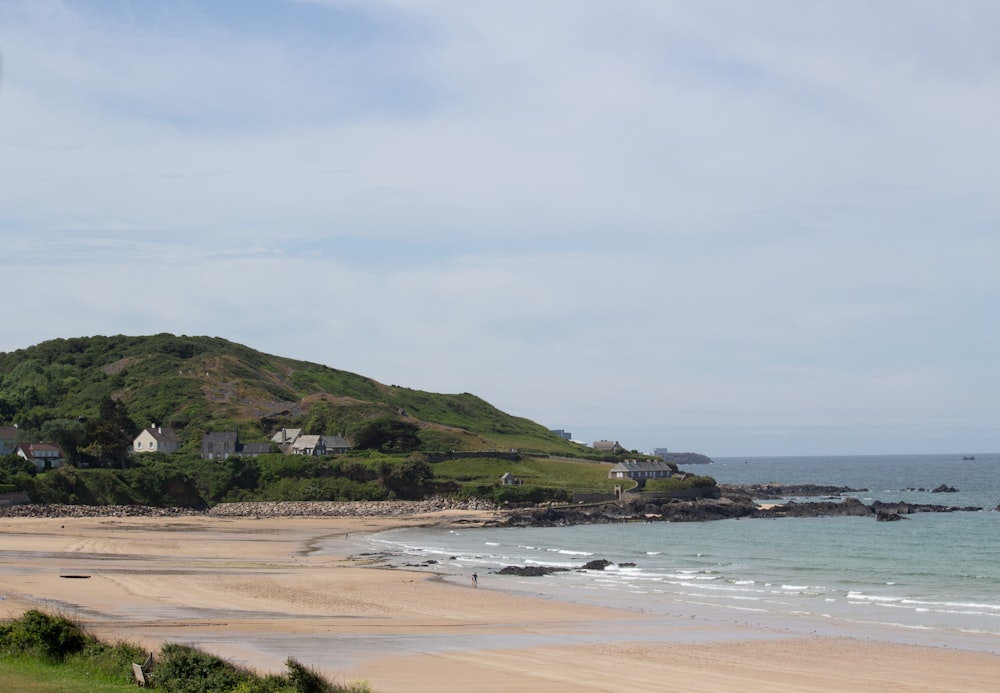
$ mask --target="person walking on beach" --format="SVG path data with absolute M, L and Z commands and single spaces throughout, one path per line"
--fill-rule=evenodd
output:
M 476 588 L 478 583 L 478 578 L 477 573 L 473 573 L 472 578 L 472 585 L 475 589 Z

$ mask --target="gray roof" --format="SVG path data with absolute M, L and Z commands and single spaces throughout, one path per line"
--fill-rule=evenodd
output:
M 339 435 L 326 435 L 321 437 L 327 448 L 344 449 L 349 449 L 352 447 L 349 442 Z
M 669 464 L 662 460 L 626 460 L 615 465 L 610 471 L 625 471 L 629 472 L 648 471 L 673 471 L 673 467 Z

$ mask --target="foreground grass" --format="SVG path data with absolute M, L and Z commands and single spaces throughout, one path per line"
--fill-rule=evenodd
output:
M 108 693 L 136 689 L 135 683 L 129 683 L 123 672 L 120 683 L 109 682 L 91 672 L 81 671 L 72 666 L 53 662 L 46 662 L 31 658 L 0 656 L 0 691 L 16 691 L 24 693 Z
M 0 691 L 18 691 L 99 693 L 135 688 L 131 664 L 145 661 L 146 652 L 133 644 L 119 642 L 111 646 L 98 640 L 69 619 L 29 609 L 20 619 L 0 623 Z M 146 671 L 157 688 L 175 693 L 371 693 L 366 683 L 333 684 L 325 680 L 320 674 L 290 657 L 286 660 L 287 675 L 270 674 L 261 676 L 252 671 L 235 666 L 211 654 L 183 645 L 165 644 Z

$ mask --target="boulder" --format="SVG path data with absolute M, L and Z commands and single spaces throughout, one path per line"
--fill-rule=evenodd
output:
M 535 577 L 542 576 L 557 572 L 569 571 L 569 569 L 561 567 L 543 566 L 505 566 L 497 573 L 501 575 L 513 575 L 525 577 Z

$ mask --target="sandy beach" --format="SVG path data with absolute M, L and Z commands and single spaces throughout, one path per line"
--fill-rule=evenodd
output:
M 449 511 L 400 517 L 232 518 L 208 517 L 0 518 L 0 614 L 7 619 L 33 607 L 65 614 L 105 639 L 133 641 L 155 651 L 163 641 L 192 644 L 258 670 L 281 670 L 290 655 L 340 681 L 366 680 L 376 693 L 506 693 L 513 689 L 544 693 L 570 691 L 846 691 L 860 688 L 893 691 L 988 691 L 1000 686 L 1000 656 L 956 647 L 903 644 L 861 632 L 834 638 L 828 632 L 766 627 L 750 622 L 725 623 L 684 613 L 670 618 L 520 595 L 507 590 L 496 576 L 480 576 L 479 585 L 413 570 L 384 567 L 377 557 L 359 550 L 357 535 L 402 526 L 480 522 L 490 513 Z

